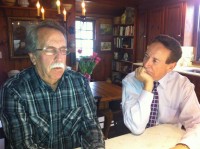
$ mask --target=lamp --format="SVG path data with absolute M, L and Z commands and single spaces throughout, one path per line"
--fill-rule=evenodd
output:
M 63 14 L 63 21 L 66 22 L 67 18 L 67 15 L 71 13 L 69 12 L 72 7 L 72 4 L 61 4 L 60 0 L 56 0 L 57 11 L 59 16 L 62 15 L 61 12 L 61 8 L 63 11 L 62 10 Z M 45 13 L 44 7 L 42 7 L 39 1 L 40 0 L 38 0 L 36 4 L 37 10 L 37 17 L 41 17 L 40 14 L 42 13 L 42 19 L 43 21 L 45 17 L 44 16 L 44 11 Z M 42 8 L 44 9 L 41 9 Z

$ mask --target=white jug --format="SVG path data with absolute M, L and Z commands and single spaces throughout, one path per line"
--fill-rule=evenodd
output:
M 29 5 L 29 1 L 27 0 L 18 0 L 18 4 L 22 7 L 28 7 Z

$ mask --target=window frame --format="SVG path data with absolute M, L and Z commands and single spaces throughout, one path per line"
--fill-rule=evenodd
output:
M 96 27 L 95 29 L 96 25 L 96 21 L 92 19 L 87 19 L 87 18 L 84 20 L 80 18 L 76 18 L 75 21 L 75 25 L 76 23 L 76 21 L 82 21 L 83 23 L 86 22 L 92 22 L 93 26 L 93 40 L 92 38 L 93 42 L 93 49 L 92 47 L 93 51 L 92 52 L 96 51 L 95 50 L 95 46 L 96 34 Z M 76 46 L 77 48 L 76 44 L 75 47 L 76 59 L 78 59 L 77 54 L 77 50 Z M 77 40 L 76 36 L 76 24 L 75 26 L 75 42 Z

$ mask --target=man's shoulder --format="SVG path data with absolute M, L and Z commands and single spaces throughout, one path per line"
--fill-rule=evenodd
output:
M 134 81 L 135 79 L 135 71 L 132 72 L 127 74 L 123 80 L 124 81 Z
M 171 71 L 173 72 L 170 72 L 168 76 L 169 76 L 169 80 L 170 79 L 176 80 L 176 82 L 179 81 L 189 81 L 189 79 L 185 76 L 184 76 L 179 73 L 175 71 Z
M 29 79 L 30 81 L 31 75 L 30 75 L 32 72 L 32 68 L 28 68 L 23 70 L 22 71 L 15 75 L 9 78 L 8 79 L 3 85 L 2 87 L 4 88 L 8 88 L 19 87 L 20 85 L 21 84 L 28 81 Z
M 132 72 L 127 74 L 125 78 L 124 79 L 126 78 L 127 79 L 134 77 L 135 77 L 135 71 Z
M 134 71 L 130 73 L 126 75 L 126 76 L 122 81 L 123 85 L 127 84 L 131 84 L 134 85 L 132 84 L 142 86 L 143 83 L 136 79 L 135 76 L 135 71 Z
M 74 83 L 80 82 L 78 83 L 82 82 L 84 85 L 85 83 L 83 82 L 88 82 L 89 81 L 85 78 L 87 77 L 83 77 L 85 76 L 79 72 L 71 70 L 66 70 L 64 73 L 64 78 L 68 80 L 70 80 Z
M 72 70 L 66 70 L 64 73 L 65 78 L 66 77 L 70 77 L 74 79 L 80 79 L 84 77 L 82 74 L 76 71 Z
M 173 71 L 169 73 L 168 76 L 168 82 L 173 82 L 175 84 L 180 84 L 180 86 L 186 86 L 184 85 L 188 86 L 186 85 L 192 85 L 191 81 L 185 76 L 184 76 L 179 73 L 175 71 Z

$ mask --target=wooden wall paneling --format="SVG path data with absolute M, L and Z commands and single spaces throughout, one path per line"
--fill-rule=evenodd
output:
M 194 75 L 179 73 L 182 75 L 187 77 L 191 82 L 192 83 L 193 83 L 195 87 L 195 91 L 199 102 L 200 104 L 200 78 L 199 80 L 200 77 L 198 76 L 194 76 Z
M 99 0 L 95 1 L 97 0 L 85 0 L 86 6 L 86 15 L 89 14 L 95 14 L 109 16 L 121 15 L 123 12 L 125 8 L 125 7 L 129 6 L 130 7 L 134 5 L 134 3 L 130 3 L 123 0 L 124 1 L 119 0 L 115 1 L 117 0 L 113 1 L 109 0 L 103 1 L 100 2 Z M 77 0 L 76 3 L 76 8 L 77 6 L 76 11 L 77 13 L 81 13 L 81 1 L 79 1 Z M 132 0 L 128 0 L 130 1 Z
M 104 53 L 100 53 L 99 56 L 101 57 L 101 61 L 100 62 L 95 68 L 92 75 L 92 80 L 95 81 L 104 81 L 109 78 L 111 78 L 111 63 L 112 55 L 110 53 L 106 52 Z
M 69 57 L 68 55 L 67 61 L 67 65 L 71 66 L 75 71 L 76 65 L 76 61 L 75 56 L 76 58 L 75 51 L 75 8 L 76 10 L 75 0 L 66 0 L 68 1 L 63 1 L 63 3 L 72 4 L 72 8 L 71 9 L 69 13 L 68 11 L 67 18 L 67 23 L 66 21 L 67 27 L 67 35 L 68 47 L 70 47 L 70 49 L 72 52 L 72 53 Z M 73 33 L 70 31 L 74 30 L 74 32 Z
M 137 44 L 137 61 L 139 62 L 144 54 L 146 48 L 145 46 L 150 43 L 150 42 L 153 38 L 159 34 L 167 34 L 177 39 L 181 44 L 185 46 L 190 46 L 195 44 L 193 37 L 194 31 L 194 9 L 195 3 L 193 2 L 187 2 L 189 3 L 174 1 L 175 2 L 170 1 L 168 2 L 164 2 L 159 4 L 155 2 L 156 3 L 149 4 L 144 7 L 145 6 L 140 6 L 139 12 L 141 13 L 138 17 L 138 21 L 139 21 L 138 25 Z M 146 27 L 144 22 L 145 18 L 144 13 L 146 11 L 148 11 L 147 20 L 146 26 L 147 32 L 146 40 L 142 39 L 143 33 L 146 30 L 141 27 L 142 26 Z
M 4 82 L 7 78 L 7 74 L 5 70 L 6 68 L 6 63 L 5 59 L 6 57 L 6 53 L 8 49 L 7 46 L 7 42 L 6 37 L 7 39 L 6 32 L 7 29 L 6 24 L 7 26 L 6 22 L 4 22 L 2 10 L 0 8 L 0 23 L 1 21 L 0 26 L 1 31 L 0 42 L 0 51 L 2 55 L 2 58 L 0 60 L 0 85 L 4 83 Z
M 155 37 L 156 36 L 162 33 L 163 33 L 164 27 L 163 29 L 164 19 L 164 11 L 163 7 L 158 8 L 149 10 L 148 17 L 148 29 L 147 33 L 148 31 L 147 35 L 148 33 L 147 38 L 147 44 L 149 44 Z
M 147 38 L 146 39 L 147 35 L 147 11 L 141 11 L 143 12 L 139 12 L 137 18 L 138 18 L 137 21 L 137 40 L 136 44 L 137 42 L 136 46 L 137 44 L 136 53 L 136 62 L 142 62 L 143 60 L 144 54 L 146 50 Z
M 197 95 L 197 97 L 199 101 L 200 104 L 200 82 L 198 77 L 196 80 L 195 87 L 195 91 Z
M 184 33 L 184 19 L 185 21 L 183 14 L 184 16 L 184 5 L 183 3 L 180 3 L 176 4 L 170 5 L 165 8 L 165 26 L 164 24 L 165 28 L 164 33 L 165 33 L 175 38 L 182 44 L 183 44 L 183 37 L 182 37 Z
M 93 18 L 97 21 L 95 21 L 95 25 L 96 35 L 95 34 L 96 39 L 94 43 L 94 52 L 97 52 L 99 57 L 101 58 L 101 60 L 100 62 L 94 70 L 92 75 L 92 79 L 97 81 L 100 80 L 106 80 L 106 79 L 111 77 L 111 66 L 112 54 L 112 50 L 110 51 L 101 51 L 101 42 L 111 42 L 112 44 L 112 34 L 110 35 L 104 35 L 100 34 L 100 24 L 110 24 L 112 27 L 113 21 L 112 23 L 113 19 L 114 18 L 106 16 L 104 17 L 97 17 Z
M 165 6 L 165 29 L 164 33 L 168 34 L 176 39 L 184 46 L 192 46 L 193 44 L 194 23 L 195 17 L 195 3 L 193 2 L 187 2 L 189 3 L 183 2 L 173 4 Z

